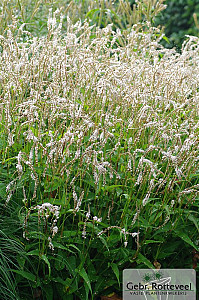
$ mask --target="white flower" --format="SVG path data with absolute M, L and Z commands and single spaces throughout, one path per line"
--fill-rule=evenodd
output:
M 54 245 L 53 245 L 51 237 L 48 237 L 49 247 L 53 252 L 54 250 Z
M 55 225 L 52 229 L 52 236 L 54 236 L 58 231 L 58 227 L 56 226 Z
M 131 159 L 129 159 L 127 168 L 128 168 L 129 171 L 132 171 L 131 163 Z
M 85 238 L 86 238 L 86 233 L 85 229 L 82 233 L 82 237 Z
M 134 237 L 138 235 L 138 234 L 139 233 L 135 232 L 130 234 L 132 235 L 130 236 Z
M 142 205 L 145 206 L 146 205 L 148 200 L 150 196 L 150 193 L 147 193 L 145 197 L 142 202 Z
M 126 240 L 124 243 L 125 249 L 127 246 L 128 242 Z
M 86 215 L 86 219 L 89 219 L 90 215 L 90 212 L 87 212 Z
M 171 200 L 171 207 L 173 207 L 175 203 L 175 200 Z

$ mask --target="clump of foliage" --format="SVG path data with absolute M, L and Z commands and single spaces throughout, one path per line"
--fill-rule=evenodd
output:
M 0 298 L 7 300 L 20 300 L 19 293 L 19 288 L 17 280 L 21 273 L 26 274 L 26 272 L 22 271 L 21 268 L 24 268 L 23 262 L 27 259 L 26 255 L 21 238 L 20 234 L 22 230 L 17 214 L 22 207 L 13 202 L 9 207 L 5 207 L 3 199 L 2 199 L 5 194 L 5 189 L 4 191 L 5 183 L 4 181 L 6 176 L 1 167 L 0 180 L 0 229 L 1 227 L 0 234 Z M 5 177 L 2 176 L 5 175 Z
M 18 222 L 18 229 L 14 234 L 21 242 L 26 255 L 14 262 L 15 276 L 14 280 L 20 299 L 52 299 L 56 296 L 60 299 L 95 299 L 99 296 L 114 292 L 121 293 L 122 272 L 123 268 L 156 268 L 177 268 L 192 267 L 191 251 L 198 251 L 198 205 L 199 171 L 198 167 L 199 153 L 198 126 L 199 90 L 198 61 L 199 39 L 193 36 L 184 44 L 180 54 L 174 49 L 165 49 L 160 43 L 163 36 L 160 29 L 152 27 L 149 19 L 143 24 L 139 23 L 128 30 L 114 30 L 110 24 L 103 28 L 79 21 L 74 24 L 68 16 L 63 30 L 64 17 L 61 10 L 50 10 L 47 23 L 47 34 L 40 37 L 34 36 L 14 20 L 0 38 L 1 51 L 0 62 L 0 168 L 3 175 L 0 179 L 1 201 L 5 211 L 11 207 L 17 207 L 15 217 Z
M 171 48 L 175 46 L 179 50 L 187 35 L 198 35 L 199 29 L 197 26 L 197 17 L 199 17 L 199 4 L 197 0 L 181 0 L 177 1 L 173 0 L 168 0 L 164 3 L 168 6 L 156 19 L 156 24 L 162 24 L 165 28 L 165 33 L 168 38 L 170 43 L 165 44 L 166 46 Z M 195 15 L 195 22 L 194 19 L 194 13 Z

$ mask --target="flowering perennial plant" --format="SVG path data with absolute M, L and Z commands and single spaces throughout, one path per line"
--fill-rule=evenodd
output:
M 95 255 L 101 255 L 112 260 L 109 265 L 119 281 L 119 270 L 115 263 L 120 256 L 122 267 L 129 261 L 153 267 L 152 263 L 139 252 L 152 243 L 158 243 L 158 250 L 149 247 L 150 257 L 161 260 L 162 232 L 176 236 L 196 249 L 196 234 L 186 235 L 190 225 L 187 221 L 198 228 L 195 210 L 198 205 L 199 149 L 199 38 L 190 36 L 183 46 L 180 54 L 173 49 L 165 49 L 160 43 L 161 35 L 159 29 L 151 27 L 147 23 L 143 29 L 136 25 L 125 35 L 119 30 L 113 31 L 111 24 L 102 29 L 79 21 L 74 25 L 68 18 L 66 31 L 62 31 L 62 16 L 57 23 L 58 10 L 48 19 L 48 35 L 39 38 L 32 36 L 22 29 L 17 30 L 14 24 L 8 26 L 7 35 L 0 36 L 0 133 L 5 145 L 0 151 L 2 168 L 9 176 L 3 201 L 7 206 L 16 200 L 21 207 L 20 216 L 28 246 L 29 255 L 39 255 L 38 270 L 42 261 L 48 269 L 41 268 L 41 277 L 45 279 L 51 272 L 50 259 L 57 271 L 62 272 L 64 280 L 60 279 L 58 284 L 64 284 L 64 293 L 71 295 L 75 293 L 82 299 L 92 293 L 92 287 L 96 293 L 101 291 L 94 278 L 91 288 L 84 265 L 86 260 L 96 277 L 97 271 L 93 270 L 91 260 L 96 264 Z M 77 274 L 85 281 L 84 296 L 80 297 L 76 278 Z M 32 249 L 37 242 L 38 251 Z M 21 35 L 25 36 L 25 41 L 21 41 Z

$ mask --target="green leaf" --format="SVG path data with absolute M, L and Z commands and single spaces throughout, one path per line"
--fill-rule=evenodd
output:
M 92 9 L 86 14 L 85 19 L 90 18 L 92 19 L 94 14 L 94 13 L 99 12 L 100 12 L 100 9 Z
M 18 274 L 24 278 L 31 281 L 36 282 L 36 276 L 33 274 L 32 273 L 21 270 L 10 269 L 12 270 L 9 270 Z
M 102 191 L 111 191 L 118 188 L 119 187 L 123 187 L 123 185 L 110 185 L 112 186 L 108 186 L 102 187 Z
M 56 242 L 53 242 L 53 246 L 56 248 L 68 251 L 69 249 L 61 244 Z
M 79 248 L 72 244 L 69 244 L 68 247 L 71 247 L 75 249 L 79 252 L 81 252 Z
M 147 240 L 143 243 L 146 245 L 146 244 L 157 243 L 163 243 L 163 241 Z
M 66 247 L 63 245 L 59 243 L 53 241 L 53 245 L 55 249 L 56 248 L 64 250 L 73 254 L 76 254 L 76 252 L 69 249 L 70 246 L 79 251 L 80 251 L 76 246 L 72 245 L 67 245 L 67 247 Z
M 40 252 L 37 248 L 37 250 L 33 250 L 27 253 L 27 255 L 33 256 L 32 255 L 40 256 Z
M 90 281 L 88 276 L 84 268 L 81 268 L 78 272 L 79 274 L 84 280 L 91 292 L 92 294 L 92 290 Z
M 98 280 L 95 286 L 95 293 L 98 294 L 102 292 L 103 290 L 103 295 L 105 295 L 110 294 L 110 293 L 113 289 L 113 285 L 114 287 L 117 283 L 117 281 L 115 280 L 105 280 L 104 276 L 100 276 L 98 279 Z
M 145 265 L 151 269 L 155 269 L 155 268 L 151 262 L 143 255 L 140 253 L 139 253 L 136 261 L 138 262 L 136 263 L 140 263 L 140 262 L 145 264 Z
M 84 282 L 85 294 L 85 300 L 90 299 L 88 298 L 89 294 L 89 288 L 87 284 L 85 283 L 87 282 Z
M 66 266 L 68 270 L 70 273 L 71 274 L 74 276 L 76 275 L 76 268 L 75 270 L 76 266 L 76 258 L 75 256 L 71 256 L 65 259 Z
M 104 244 L 108 251 L 109 251 L 109 248 L 107 243 L 105 239 L 106 238 L 103 238 L 100 234 L 99 238 L 103 244 Z
M 6 190 L 6 184 L 1 182 L 0 183 L 0 196 L 2 199 L 6 199 L 7 195 Z
M 193 222 L 196 227 L 198 232 L 199 232 L 199 227 L 198 223 L 199 225 L 198 219 L 193 216 L 194 215 L 190 215 L 189 214 L 188 219 Z
M 163 36 L 163 38 L 169 45 L 170 43 L 169 39 L 165 36 Z
M 50 277 L 51 273 L 51 268 L 50 263 L 46 255 L 42 254 L 44 255 L 41 255 L 41 259 L 48 265 L 49 275 Z
M 34 231 L 30 231 L 28 234 L 29 239 L 30 238 L 39 239 L 46 240 L 47 238 L 45 234 L 41 232 Z M 36 253 L 35 255 L 37 255 Z M 33 214 L 32 215 L 33 217 Z
M 59 248 L 57 255 L 57 257 L 53 257 L 54 262 L 54 266 L 56 270 L 60 271 L 64 269 L 66 265 L 64 257 L 65 252 L 63 253 Z
M 77 231 L 63 231 L 62 237 L 64 238 L 68 238 L 76 235 L 77 233 Z
M 51 273 L 51 268 L 50 263 L 46 255 L 44 254 L 40 254 L 40 252 L 37 248 L 37 250 L 34 250 L 27 253 L 27 255 L 35 255 L 39 257 L 41 259 L 48 265 L 49 275 L 50 277 Z
M 99 276 L 97 282 L 96 282 L 94 290 L 95 294 L 97 294 L 102 291 L 103 291 L 107 284 L 106 282 L 105 284 L 104 276 Z
M 119 287 L 120 285 L 119 274 L 119 270 L 117 264 L 113 263 L 108 264 L 110 265 L 118 281 Z
M 97 235 L 101 230 L 91 222 L 87 222 L 86 224 L 87 228 L 91 228 Z M 80 225 L 84 225 L 84 222 L 81 221 L 77 224 Z
M 44 191 L 45 193 L 50 192 L 57 190 L 60 186 L 60 181 L 56 182 L 53 182 L 53 184 L 51 183 L 52 184 L 48 184 L 48 188 L 47 186 Z
M 179 237 L 188 244 L 190 245 L 198 251 L 199 250 L 199 246 L 198 248 L 191 240 L 188 235 L 187 236 L 184 232 L 180 232 L 176 230 L 174 230 L 174 231 L 178 237 Z
M 46 295 L 46 299 L 51 300 L 53 300 L 53 288 L 51 284 L 46 285 L 48 286 L 44 285 L 43 284 L 42 288 L 44 291 Z

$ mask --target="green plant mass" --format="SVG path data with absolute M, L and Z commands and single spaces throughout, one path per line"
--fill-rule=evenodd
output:
M 45 1 L 12 0 L 2 1 L 0 9 L 0 193 L 0 298 L 26 300 L 32 299 L 45 300 L 99 300 L 107 296 L 122 298 L 122 271 L 129 268 L 144 269 L 159 268 L 154 281 L 162 277 L 161 269 L 174 269 L 193 268 L 198 270 L 199 244 L 199 218 L 198 214 L 199 200 L 199 42 L 197 35 L 188 37 L 180 49 L 164 47 L 161 40 L 167 40 L 161 26 L 155 27 L 155 20 L 165 13 L 165 1 L 141 0 L 133 4 L 129 1 Z M 143 279 L 147 281 L 151 275 L 147 273 Z
M 179 51 L 182 44 L 186 39 L 186 35 L 198 35 L 199 29 L 197 18 L 199 17 L 199 2 L 196 0 L 181 0 L 177 1 L 173 0 L 168 0 L 164 3 L 168 6 L 161 14 L 157 16 L 156 20 L 156 24 L 160 24 L 165 26 L 165 34 L 169 39 L 170 43 L 164 44 L 171 48 L 175 46 Z

